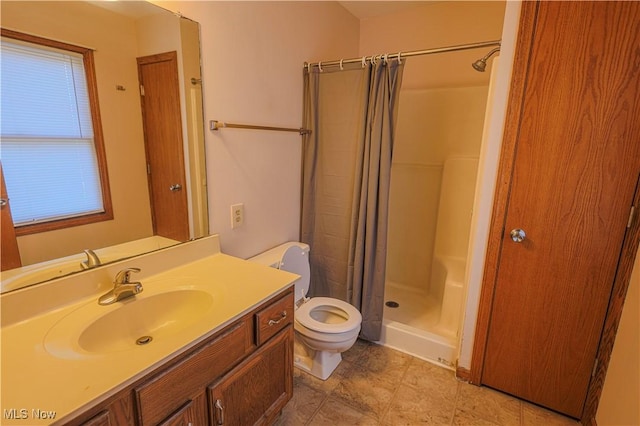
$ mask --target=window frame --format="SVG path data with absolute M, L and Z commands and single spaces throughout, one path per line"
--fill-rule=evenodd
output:
M 21 236 L 101 222 L 114 219 L 109 181 L 106 156 L 98 98 L 97 82 L 95 72 L 95 67 L 92 49 L 50 39 L 3 28 L 0 28 L 0 35 L 7 38 L 81 54 L 83 58 L 94 138 L 94 144 L 102 192 L 103 212 L 95 213 L 31 224 L 15 226 L 16 236 Z

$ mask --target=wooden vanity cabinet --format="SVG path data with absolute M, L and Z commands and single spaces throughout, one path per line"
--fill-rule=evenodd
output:
M 293 377 L 293 289 L 291 288 L 269 300 L 223 329 L 185 354 L 178 356 L 101 404 L 88 410 L 65 424 L 88 426 L 127 425 L 145 426 L 149 425 L 178 426 L 271 424 L 292 395 Z
M 70 425 L 93 426 L 114 426 L 135 424 L 133 398 L 129 392 L 123 391 L 110 398 L 101 404 L 86 411 L 71 421 L 64 423 Z
M 209 404 L 211 408 L 211 425 L 217 425 L 238 426 L 271 424 L 292 395 L 293 341 L 292 326 L 288 326 L 259 349 L 241 364 L 208 388 Z
M 134 389 L 134 395 L 136 402 L 138 425 L 159 425 L 174 414 L 204 391 L 209 384 L 228 371 L 254 349 L 253 342 L 253 330 L 250 318 L 245 318 L 227 327 L 222 334 L 212 339 L 199 349 L 165 369 Z

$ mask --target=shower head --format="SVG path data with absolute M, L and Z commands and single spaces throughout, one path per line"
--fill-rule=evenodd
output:
M 493 48 L 490 52 L 480 59 L 472 63 L 472 67 L 476 70 L 480 72 L 484 72 L 486 68 L 487 63 L 486 62 L 492 55 L 500 51 L 500 47 Z
M 476 60 L 476 61 L 472 63 L 472 67 L 476 70 L 480 72 L 484 72 L 486 68 L 486 61 L 483 57 L 483 59 Z

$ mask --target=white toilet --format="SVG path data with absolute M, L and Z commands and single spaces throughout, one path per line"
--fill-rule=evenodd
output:
M 269 250 L 248 260 L 300 275 L 300 279 L 295 282 L 295 305 L 294 324 L 295 334 L 294 363 L 298 367 L 323 380 L 327 379 L 342 360 L 341 353 L 352 347 L 356 340 L 361 328 L 362 317 L 359 311 L 350 304 L 339 299 L 324 297 L 306 298 L 310 282 L 309 245 L 298 242 L 289 242 Z

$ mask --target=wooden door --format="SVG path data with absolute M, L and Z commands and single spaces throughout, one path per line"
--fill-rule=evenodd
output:
M 160 54 L 138 58 L 138 71 L 141 88 L 141 99 L 146 150 L 153 225 L 155 234 L 180 241 L 189 240 L 189 230 L 184 155 L 177 61 L 176 51 Z
M 7 192 L 1 164 L 0 165 L 0 187 L 1 185 L 0 202 L 1 243 L 0 252 L 1 257 L 0 264 L 1 271 L 22 267 L 20 256 L 15 230 L 10 208 L 8 193 Z
M 581 417 L 597 353 L 640 171 L 640 30 L 640 2 L 541 2 L 523 4 L 523 15 L 534 20 L 530 33 L 520 35 L 519 49 L 528 49 L 520 63 L 526 70 L 522 75 L 523 99 L 509 119 L 515 120 L 513 169 L 504 213 L 497 271 L 485 272 L 485 288 L 488 277 L 495 277 L 481 383 L 577 418 Z M 522 229 L 527 234 L 522 242 L 511 241 L 510 230 Z

